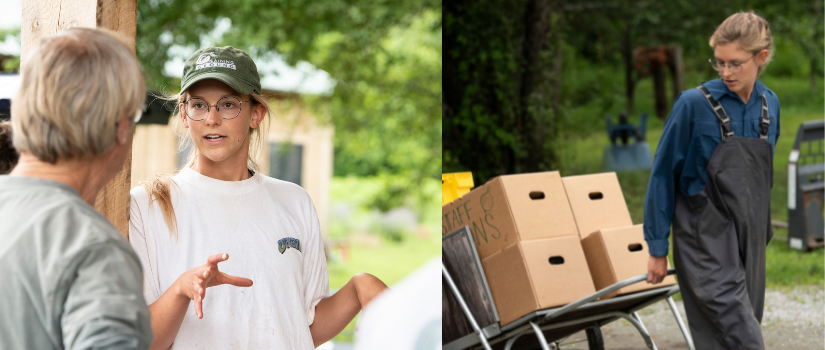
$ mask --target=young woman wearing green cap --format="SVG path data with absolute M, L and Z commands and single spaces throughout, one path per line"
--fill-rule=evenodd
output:
M 340 332 L 369 301 L 386 288 L 385 284 L 370 274 L 359 274 L 333 296 L 328 296 L 328 274 L 316 211 L 308 194 L 299 186 L 260 174 L 254 161 L 254 154 L 264 140 L 270 108 L 261 94 L 261 86 L 255 64 L 245 52 L 231 47 L 210 47 L 196 52 L 186 61 L 179 100 L 179 119 L 194 145 L 188 164 L 174 176 L 159 176 L 131 190 L 131 215 L 130 240 L 143 266 L 145 297 L 152 314 L 152 327 L 156 337 L 151 348 L 268 349 L 311 349 L 327 341 Z M 230 285 L 210 289 L 209 298 L 205 299 L 207 287 Z

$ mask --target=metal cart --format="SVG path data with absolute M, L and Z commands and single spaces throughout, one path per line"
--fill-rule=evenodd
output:
M 475 265 L 469 274 L 465 263 L 462 267 L 465 271 L 462 279 L 467 280 L 467 274 L 472 281 L 467 284 L 474 287 L 464 288 L 466 294 L 487 294 L 481 297 L 488 306 L 486 310 L 495 315 L 495 321 L 488 325 L 477 323 L 477 318 L 470 310 L 475 307 L 471 307 L 455 282 L 448 266 L 455 270 L 455 264 L 445 264 L 446 255 L 442 254 L 442 273 L 445 286 L 446 299 L 455 299 L 471 327 L 469 334 L 442 345 L 444 350 L 483 349 L 487 350 L 496 349 L 540 349 L 545 350 L 558 349 L 560 342 L 570 335 L 582 330 L 586 330 L 589 349 L 604 349 L 601 337 L 600 327 L 619 319 L 624 319 L 631 323 L 639 332 L 649 349 L 657 349 L 637 311 L 662 300 L 666 300 L 689 348 L 695 350 L 691 337 L 672 298 L 673 295 L 679 293 L 678 285 L 657 288 L 603 300 L 598 299 L 624 287 L 647 280 L 647 273 L 617 283 L 565 306 L 535 311 L 500 328 L 497 315 L 474 245 L 470 244 L 468 256 L 475 259 Z M 464 228 L 444 237 L 462 234 L 467 242 L 473 242 L 469 229 Z M 675 275 L 675 269 L 669 269 L 667 275 Z M 474 299 L 480 298 L 471 296 L 471 303 L 479 304 Z M 488 315 L 477 315 L 484 319 L 491 320 Z

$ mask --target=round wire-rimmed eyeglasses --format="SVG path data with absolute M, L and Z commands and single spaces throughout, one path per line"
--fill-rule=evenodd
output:
M 204 120 L 209 113 L 211 107 L 214 106 L 220 117 L 225 120 L 230 120 L 235 118 L 240 114 L 242 107 L 242 103 L 251 102 L 250 100 L 242 101 L 232 96 L 222 98 L 215 104 L 211 105 L 201 98 L 193 98 L 183 101 L 184 111 L 187 117 L 194 121 L 199 121 Z
M 741 70 L 743 65 L 755 57 L 758 53 L 752 55 L 749 59 L 744 61 L 740 63 L 729 63 L 719 64 L 718 60 L 710 57 L 709 62 L 713 69 L 721 73 L 726 67 L 734 74 L 739 73 Z

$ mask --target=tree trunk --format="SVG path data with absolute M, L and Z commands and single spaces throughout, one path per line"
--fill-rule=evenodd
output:
M 551 90 L 552 111 L 553 119 L 551 135 L 554 139 L 558 137 L 558 133 L 559 129 L 558 124 L 558 119 L 561 113 L 561 102 L 560 95 L 562 79 L 563 49 L 563 44 L 564 42 L 562 36 L 558 34 L 562 31 L 559 27 L 563 25 L 564 12 L 560 9 L 557 9 L 555 13 L 558 17 L 558 22 L 556 26 L 555 45 L 553 56 L 553 64 Z
M 550 0 L 530 0 L 526 14 L 527 18 L 526 37 L 524 45 L 524 67 L 521 82 L 521 104 L 519 134 L 524 140 L 523 145 L 527 154 L 518 161 L 516 172 L 533 172 L 538 171 L 544 152 L 545 136 L 548 110 L 545 106 L 549 100 L 547 69 L 541 57 L 550 36 L 550 18 L 553 5 Z
M 21 67 L 25 65 L 31 50 L 38 40 L 64 29 L 75 27 L 105 28 L 121 33 L 130 41 L 132 50 L 135 49 L 137 6 L 137 0 L 69 0 L 57 1 L 35 0 L 23 0 L 23 17 L 21 37 Z M 122 235 L 128 239 L 131 174 L 131 150 L 129 153 L 121 171 L 98 193 L 94 207 L 109 220 Z
M 651 48 L 648 52 L 649 67 L 653 81 L 655 106 L 656 114 L 659 119 L 665 119 L 667 115 L 667 109 L 666 86 L 664 67 L 667 60 L 665 47 L 659 47 Z
M 668 51 L 668 68 L 669 66 L 672 82 L 672 94 L 674 102 L 678 96 L 684 89 L 684 67 L 682 53 L 682 49 L 680 45 L 672 45 Z
M 557 165 L 553 142 L 557 132 L 555 120 L 560 111 L 561 61 L 561 42 L 556 25 L 560 18 L 561 9 L 559 0 L 518 0 L 503 8 L 492 8 L 486 3 L 479 3 L 469 0 L 459 0 L 445 4 L 445 46 L 451 47 L 445 54 L 445 70 L 454 74 L 444 79 L 444 102 L 448 107 L 444 116 L 444 155 L 448 157 L 451 167 L 472 170 L 480 182 L 499 175 L 533 171 L 553 170 Z M 472 18 L 476 21 L 451 20 Z M 460 50 L 464 55 L 455 55 Z M 462 69 L 473 73 L 463 73 Z
M 814 14 L 812 23 L 813 29 L 812 33 L 813 38 L 812 42 L 816 42 L 818 30 L 821 26 L 820 21 L 821 15 L 821 0 L 813 1 L 814 9 L 813 14 Z M 817 93 L 817 88 L 816 79 L 819 72 L 817 68 L 817 61 L 815 55 L 809 55 L 810 67 L 810 83 L 812 93 Z M 818 47 L 818 45 L 814 45 L 814 47 Z
M 625 71 L 626 99 L 626 109 L 629 115 L 633 115 L 634 103 L 634 92 L 635 82 L 633 76 L 633 61 L 631 37 L 631 24 L 630 26 L 629 15 L 625 22 L 625 28 L 622 43 L 622 54 Z

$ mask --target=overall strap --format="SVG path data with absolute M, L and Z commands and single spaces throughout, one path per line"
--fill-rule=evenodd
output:
M 726 137 L 734 136 L 731 125 L 730 120 L 728 116 L 720 103 L 713 98 L 707 88 L 701 85 L 696 88 L 701 91 L 711 106 L 720 122 L 720 131 L 722 140 L 726 139 Z M 766 106 L 765 101 L 763 97 L 763 106 Z
M 768 133 L 770 124 L 769 111 L 767 102 L 766 98 L 763 93 L 761 97 L 762 101 L 762 105 L 760 121 L 761 125 L 760 132 L 760 139 L 768 140 Z

